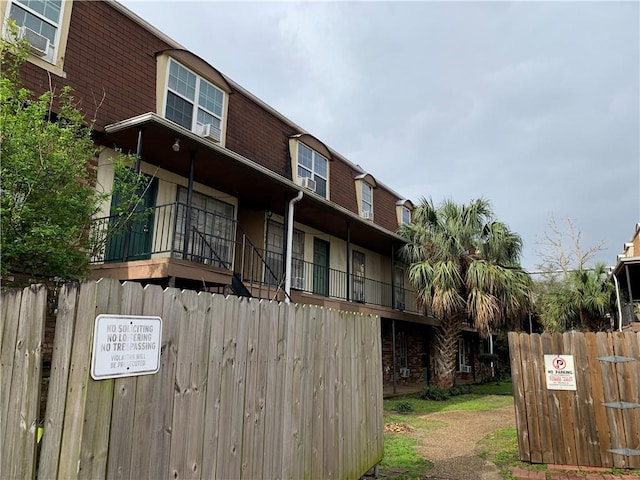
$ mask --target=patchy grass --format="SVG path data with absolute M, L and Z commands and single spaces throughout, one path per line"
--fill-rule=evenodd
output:
M 395 423 L 408 425 L 415 430 L 410 433 L 386 433 L 384 446 L 385 454 L 380 466 L 386 477 L 405 480 L 425 477 L 433 466 L 416 452 L 421 443 L 422 438 L 426 437 L 429 433 L 447 426 L 446 422 L 429 418 L 425 415 L 437 412 L 463 410 L 480 412 L 512 405 L 511 390 L 511 383 L 501 383 L 488 385 L 472 386 L 472 393 L 451 397 L 445 401 L 422 400 L 416 395 L 393 398 L 384 400 L 384 423 Z
M 405 480 L 423 478 L 428 471 L 432 468 L 431 464 L 416 453 L 415 447 L 419 445 L 419 441 L 409 436 L 398 434 L 386 434 L 384 447 L 385 449 L 385 455 L 380 465 L 383 472 L 388 470 L 387 474 L 392 474 L 393 478 Z

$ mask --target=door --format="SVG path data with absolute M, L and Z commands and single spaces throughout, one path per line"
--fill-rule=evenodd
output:
M 115 229 L 109 234 L 105 252 L 105 262 L 115 262 L 141 260 L 150 258 L 152 249 L 154 218 L 154 210 L 157 193 L 157 179 L 150 177 L 148 187 L 145 191 L 137 193 L 142 196 L 135 208 L 130 220 L 125 224 L 119 225 L 126 212 L 119 216 L 114 216 L 123 201 L 117 191 L 113 192 L 111 206 L 112 217 L 110 221 L 110 229 Z
M 314 266 L 313 271 L 313 293 L 325 296 L 329 296 L 329 243 L 323 240 L 314 237 L 314 245 L 313 262 Z
M 365 268 L 366 261 L 364 252 L 352 251 L 352 283 L 353 299 L 354 301 L 363 303 L 365 300 Z

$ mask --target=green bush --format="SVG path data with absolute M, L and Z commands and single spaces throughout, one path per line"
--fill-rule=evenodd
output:
M 394 410 L 397 412 L 402 414 L 412 412 L 413 410 L 413 406 L 411 402 L 404 400 L 398 402 L 395 406 Z
M 422 392 L 419 395 L 421 399 L 425 400 L 444 401 L 446 400 L 451 396 L 448 390 L 438 388 L 430 385 L 424 388 Z
M 449 391 L 449 395 L 451 396 L 455 396 L 467 394 L 471 393 L 471 385 L 465 384 L 461 384 L 463 385 L 454 385 Z

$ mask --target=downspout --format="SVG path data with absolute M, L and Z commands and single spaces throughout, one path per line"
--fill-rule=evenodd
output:
M 616 292 L 616 296 L 617 306 L 619 318 L 619 331 L 622 331 L 622 324 L 623 322 L 621 304 L 620 300 L 619 285 L 618 280 L 615 274 L 611 274 L 614 280 Z
M 288 205 L 287 222 L 287 239 L 286 250 L 285 273 L 285 303 L 290 303 L 291 283 L 292 252 L 294 216 L 294 205 L 303 198 L 303 191 L 300 190 L 297 196 L 290 200 Z

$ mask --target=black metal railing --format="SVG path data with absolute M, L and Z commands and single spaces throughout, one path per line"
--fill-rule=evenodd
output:
M 96 246 L 90 260 L 92 264 L 130 261 L 162 256 L 181 259 L 200 264 L 230 270 L 253 296 L 264 298 L 284 298 L 285 257 L 282 253 L 260 248 L 254 245 L 234 219 L 179 202 L 155 207 L 128 217 L 112 216 L 96 219 L 92 226 L 92 235 Z M 386 307 L 414 313 L 420 313 L 413 290 L 377 280 L 305 261 L 299 258 L 292 258 L 291 289 L 337 299 Z

